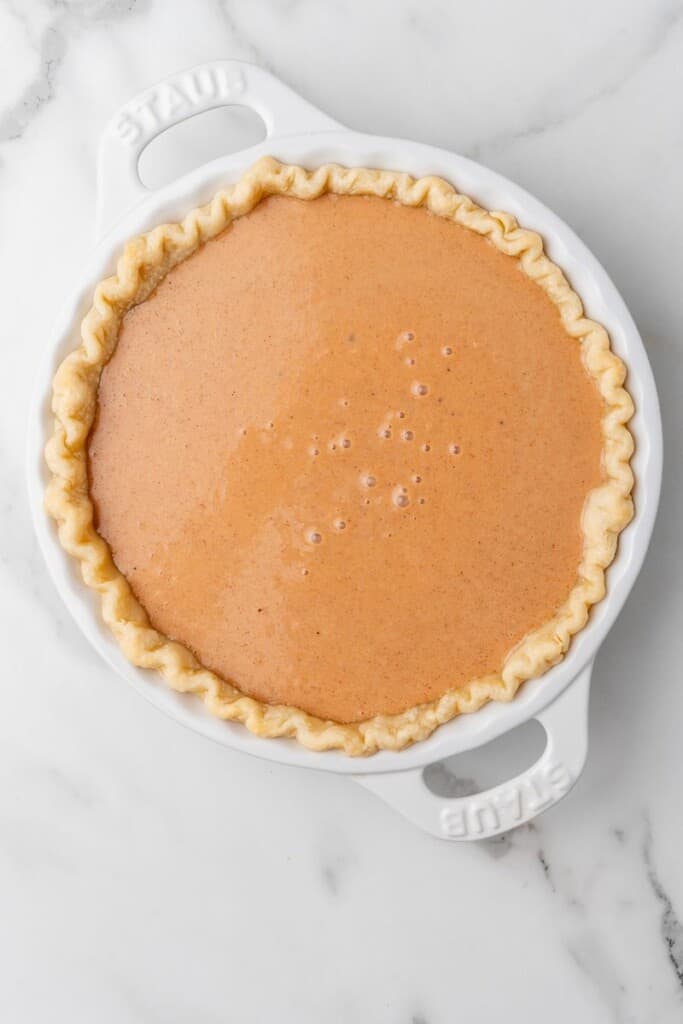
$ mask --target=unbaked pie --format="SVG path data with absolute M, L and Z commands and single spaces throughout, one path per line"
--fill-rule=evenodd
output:
M 584 316 L 581 302 L 535 235 L 505 213 L 485 211 L 442 179 L 330 165 L 310 171 L 266 159 L 179 224 L 164 224 L 127 244 L 114 275 L 97 285 L 78 348 L 65 358 L 55 377 L 47 507 L 58 523 L 61 543 L 80 563 L 85 583 L 100 594 L 103 617 L 132 663 L 159 671 L 173 688 L 201 696 L 210 711 L 266 737 L 291 736 L 312 749 L 340 748 L 352 755 L 405 747 L 458 714 L 513 696 L 521 684 L 559 661 L 605 591 L 605 570 L 614 557 L 618 534 L 632 517 L 631 398 L 624 388 L 625 370 L 603 327 Z

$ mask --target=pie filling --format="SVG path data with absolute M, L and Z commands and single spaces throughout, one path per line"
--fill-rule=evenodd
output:
M 289 704 L 340 724 L 400 712 L 500 670 L 507 653 L 530 632 L 552 618 L 574 587 L 582 551 L 581 514 L 587 493 L 602 482 L 602 399 L 552 301 L 518 266 L 481 236 L 442 217 L 380 198 L 328 195 L 309 201 L 273 195 L 169 272 L 149 298 L 125 314 L 117 346 L 101 377 L 97 415 L 88 444 L 88 469 L 96 526 L 156 629 L 192 650 L 203 665 L 262 702 Z

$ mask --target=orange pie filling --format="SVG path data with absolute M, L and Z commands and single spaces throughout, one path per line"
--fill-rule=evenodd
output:
M 125 314 L 113 355 L 101 374 L 95 422 L 88 441 L 88 473 L 96 526 L 155 628 L 190 649 L 204 666 L 266 704 L 286 704 L 342 724 L 400 712 L 500 670 L 508 654 L 525 636 L 555 616 L 575 586 L 582 555 L 581 517 L 587 494 L 603 481 L 602 397 L 581 361 L 579 342 L 565 331 L 556 304 L 518 265 L 481 236 L 447 219 L 381 198 L 329 195 L 310 201 L 272 195 L 169 272 L 148 298 Z

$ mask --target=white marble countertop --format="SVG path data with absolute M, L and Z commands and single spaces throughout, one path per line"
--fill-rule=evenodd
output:
M 683 5 L 667 0 L 573 0 L 472 3 L 438 0 L 166 2 L 159 0 L 0 0 L 0 268 L 4 286 L 2 339 L 0 607 L 3 623 L 3 708 L 0 729 L 0 1018 L 8 1024 L 111 1022 L 371 1022 L 375 1024 L 442 1024 L 497 1021 L 672 1024 L 683 1020 L 683 733 L 681 544 L 683 389 L 683 207 L 679 196 L 683 158 Z M 168 72 L 225 55 L 260 62 L 342 123 L 375 133 L 410 137 L 466 153 L 513 178 L 551 206 L 579 232 L 614 278 L 641 328 L 660 387 L 667 447 L 662 508 L 646 567 L 596 663 L 588 766 L 573 794 L 534 824 L 501 839 L 464 846 L 427 838 L 351 780 L 281 767 L 218 748 L 161 716 L 106 668 L 72 624 L 46 574 L 30 529 L 24 483 L 24 425 L 32 372 L 61 295 L 73 282 L 93 238 L 95 149 L 102 125 L 120 103 Z

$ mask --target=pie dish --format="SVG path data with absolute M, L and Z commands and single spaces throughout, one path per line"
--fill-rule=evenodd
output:
M 559 661 L 605 591 L 604 574 L 632 512 L 631 436 L 626 425 L 633 412 L 622 362 L 611 352 L 605 328 L 583 316 L 582 304 L 535 234 L 504 213 L 485 211 L 440 179 L 328 165 L 311 172 L 263 159 L 237 183 L 175 225 L 162 225 L 128 245 L 113 277 L 99 284 L 82 329 L 82 345 L 65 360 L 55 377 L 47 507 L 59 524 L 60 543 L 80 562 L 84 581 L 100 593 L 104 618 L 133 664 L 158 670 L 175 689 L 200 695 L 214 715 L 242 722 L 260 736 L 292 736 L 314 750 L 338 748 L 351 755 L 403 748 L 462 712 L 475 711 L 489 700 L 510 700 L 521 684 Z M 285 382 L 287 416 L 267 418 Z M 269 526 L 248 543 L 235 544 L 249 523 Z M 191 417 L 206 406 L 218 431 Z M 227 558 L 238 549 L 245 557 L 239 567 Z M 255 353 L 254 334 L 270 343 Z M 224 295 L 217 315 L 209 299 Z

